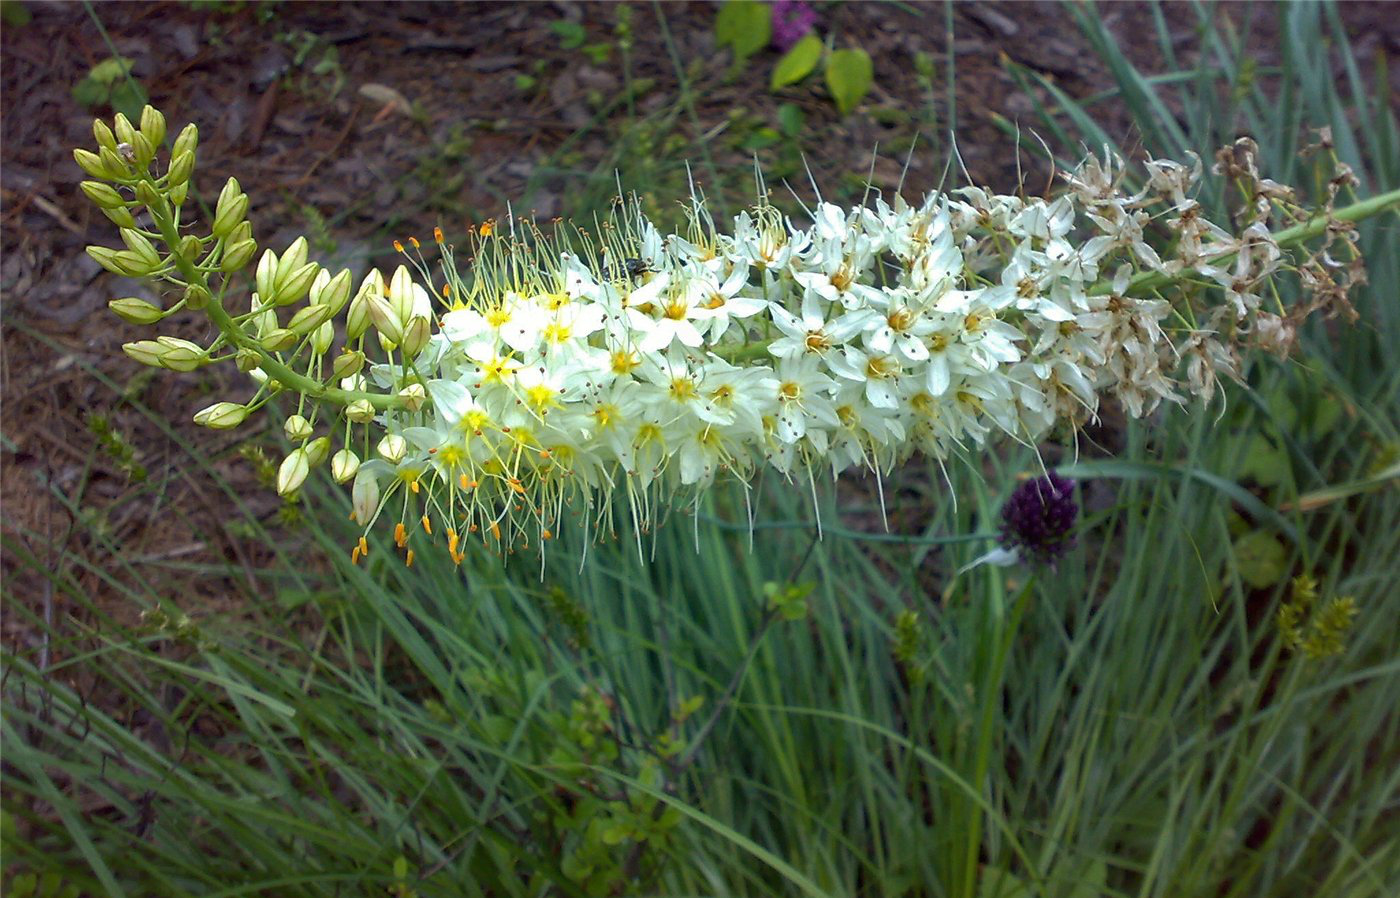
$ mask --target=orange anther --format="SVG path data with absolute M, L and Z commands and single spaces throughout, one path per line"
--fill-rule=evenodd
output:
M 420 247 L 420 243 L 416 237 L 410 236 L 409 240 L 413 247 L 416 249 Z
M 402 242 L 396 239 L 393 241 L 393 245 L 396 251 L 400 253 L 404 253 L 404 248 Z
M 396 544 L 399 548 L 403 548 L 407 541 L 407 537 L 406 530 L 402 522 L 396 522 L 394 530 L 394 539 Z
M 549 540 L 553 538 L 552 531 L 546 528 L 541 531 L 541 538 L 544 540 Z
M 432 535 L 432 530 L 431 521 L 428 515 L 424 514 L 421 519 L 421 523 L 424 530 L 428 535 Z
M 405 561 L 406 567 L 412 567 L 415 557 L 414 551 L 410 549 L 407 553 Z
M 357 564 L 360 557 L 361 556 L 360 547 L 357 545 L 352 548 L 351 557 L 352 566 L 353 565 Z
M 420 487 L 419 483 L 416 479 L 409 482 L 409 488 L 414 494 L 418 494 L 420 491 Z
M 440 227 L 435 227 L 433 232 L 435 241 L 440 244 L 444 242 L 444 236 L 442 231 Z
M 362 556 L 367 556 L 369 553 L 369 547 L 366 538 L 362 535 L 359 540 L 358 547 Z
M 493 521 L 490 525 L 491 532 L 495 538 L 499 541 L 501 540 L 501 531 L 498 523 Z

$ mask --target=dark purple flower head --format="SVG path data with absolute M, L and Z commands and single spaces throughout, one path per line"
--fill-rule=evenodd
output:
M 817 20 L 817 14 L 808 3 L 797 0 L 774 0 L 771 4 L 772 12 L 772 32 L 771 43 L 780 50 L 787 51 L 812 29 Z
M 1016 550 L 1023 560 L 1053 566 L 1062 555 L 1074 545 L 1072 530 L 1077 518 L 1078 507 L 1073 498 L 1074 482 L 1055 473 L 1025 481 L 1015 489 L 1002 508 L 1001 542 L 1005 548 Z

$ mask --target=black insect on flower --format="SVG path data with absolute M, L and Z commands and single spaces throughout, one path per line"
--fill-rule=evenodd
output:
M 1005 548 L 1016 552 L 1023 561 L 1053 566 L 1074 544 L 1072 530 L 1078 516 L 1078 507 L 1074 500 L 1072 481 L 1055 473 L 1028 480 L 1017 487 L 1002 507 L 1000 541 Z

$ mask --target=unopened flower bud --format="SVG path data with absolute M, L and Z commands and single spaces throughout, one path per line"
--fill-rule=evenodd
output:
M 222 195 L 217 208 L 215 219 L 212 229 L 213 236 L 221 239 L 233 231 L 246 217 L 249 202 L 248 195 L 241 193 L 237 193 L 225 201 Z M 231 178 L 229 184 L 236 187 L 238 183 Z
M 298 341 L 297 333 L 285 328 L 275 328 L 266 333 L 260 340 L 260 344 L 265 351 L 272 352 L 279 352 L 292 348 Z
M 427 318 L 420 316 L 413 316 L 404 330 L 401 347 L 406 356 L 410 358 L 416 357 L 427 343 L 430 337 L 430 325 Z
M 155 323 L 161 320 L 165 314 L 162 309 L 146 301 L 133 297 L 111 300 L 108 305 L 111 310 L 124 320 L 131 323 L 141 325 L 147 325 Z
M 236 272 L 246 266 L 251 260 L 258 247 L 254 240 L 248 239 L 231 245 L 225 252 L 220 263 L 220 270 L 226 273 Z
M 194 153 L 198 144 L 198 128 L 192 123 L 183 128 L 176 138 L 172 148 L 172 156 L 187 152 Z
M 81 182 L 80 188 L 90 200 L 103 209 L 125 208 L 125 201 L 119 193 L 109 185 L 101 182 L 91 181 Z
M 284 278 L 279 277 L 278 283 L 273 299 L 273 304 L 280 306 L 290 304 L 298 301 L 306 296 L 311 284 L 320 270 L 320 266 L 314 261 L 303 265 Z M 281 267 L 279 263 L 279 272 Z
M 292 451 L 284 460 L 279 468 L 277 479 L 277 491 L 279 495 L 286 497 L 295 493 L 304 483 L 310 471 L 310 466 L 306 451 L 300 448 Z
M 386 434 L 379 442 L 376 448 L 377 452 L 385 461 L 396 465 L 403 460 L 407 453 L 407 441 L 399 434 Z
M 138 225 L 128 209 L 124 207 L 117 207 L 119 208 L 102 209 L 103 214 L 119 228 L 134 228 Z
M 99 119 L 95 119 L 93 123 L 93 132 L 94 138 L 99 149 L 106 148 L 115 152 L 117 141 L 110 127 L 104 122 Z
M 84 149 L 74 149 L 74 159 L 84 172 L 93 177 L 105 179 L 116 177 L 120 173 L 120 169 L 115 170 L 111 169 L 103 158 L 96 154 Z M 111 152 L 104 148 L 103 152 Z
M 195 155 L 189 151 L 172 158 L 168 171 L 168 184 L 172 187 L 187 183 L 191 177 L 195 164 Z
M 343 378 L 339 381 L 339 385 L 342 390 L 353 392 L 360 392 L 365 390 L 367 384 L 364 374 L 355 374 Z
M 313 468 L 324 462 L 329 453 L 330 441 L 330 437 L 323 436 L 313 440 L 305 446 L 309 465 Z
M 186 290 L 184 296 L 184 301 L 187 308 L 194 310 L 200 310 L 206 307 L 211 297 L 209 291 L 201 285 L 197 284 L 192 284 Z
M 136 164 L 139 170 L 143 171 L 147 170 L 155 155 L 156 147 L 148 140 L 144 134 L 137 132 L 133 136 L 130 146 Z
M 367 526 L 378 510 L 380 491 L 377 479 L 371 469 L 360 469 L 356 475 L 352 490 L 352 507 L 356 522 L 363 526 Z
M 311 348 L 316 355 L 323 355 L 328 352 L 334 340 L 335 334 L 334 324 L 330 321 L 325 321 L 312 333 L 311 342 Z
M 136 132 L 129 120 L 124 114 L 120 112 L 116 114 L 114 121 L 114 131 L 116 138 L 119 143 L 131 144 L 134 138 Z
M 345 483 L 355 476 L 360 466 L 360 460 L 356 453 L 349 449 L 341 449 L 332 456 L 331 463 L 331 473 L 337 483 Z
M 136 198 L 151 211 L 152 215 L 162 217 L 169 216 L 169 206 L 166 198 L 150 181 L 142 180 L 136 186 Z
M 312 304 L 324 304 L 330 307 L 332 315 L 338 314 L 349 300 L 351 285 L 351 274 L 347 268 L 331 278 L 328 271 L 322 271 L 313 284 L 310 295 Z
M 160 356 L 165 347 L 153 340 L 142 340 L 123 344 L 122 349 L 128 356 L 139 363 L 152 367 L 162 367 Z
M 269 248 L 261 255 L 256 269 L 255 280 L 256 293 L 266 302 L 270 302 L 275 292 L 278 261 L 277 254 Z
M 296 239 L 280 257 L 275 276 L 276 284 L 283 284 L 291 277 L 293 273 L 307 264 L 308 246 L 305 236 Z
M 301 442 L 311 437 L 314 431 L 313 426 L 303 415 L 293 414 L 284 423 L 284 433 L 289 442 Z
M 238 404 L 224 401 L 216 403 L 205 408 L 195 414 L 194 423 L 213 429 L 225 430 L 235 428 L 245 420 L 249 413 L 247 408 Z
M 346 323 L 346 329 L 347 337 L 352 340 L 357 339 L 365 333 L 371 321 L 369 302 L 368 294 L 361 293 L 351 302 Z
M 293 316 L 287 326 L 288 329 L 300 336 L 305 336 L 318 327 L 330 317 L 329 307 L 324 305 L 311 305 L 297 311 Z
M 411 412 L 415 412 L 421 409 L 427 398 L 427 394 L 423 385 L 416 383 L 402 388 L 397 395 L 404 402 L 405 408 Z
M 368 299 L 369 313 L 375 327 L 382 336 L 391 343 L 397 345 L 402 339 L 403 335 L 401 323 L 387 299 L 381 296 L 370 296 Z
M 373 406 L 367 399 L 360 399 L 352 402 L 346 406 L 345 414 L 348 419 L 354 423 L 365 424 L 372 422 L 376 414 Z
M 167 131 L 166 121 L 162 113 L 149 104 L 142 109 L 140 117 L 140 131 L 154 148 L 162 145 Z
M 147 264 L 152 267 L 158 266 L 161 261 L 159 254 L 147 238 L 135 229 L 121 229 L 120 234 L 124 242 L 130 251 L 136 254 Z
M 389 301 L 399 321 L 406 324 L 414 313 L 414 292 L 415 285 L 407 266 L 400 265 L 393 274 L 389 289 Z
M 251 222 L 245 219 L 231 233 L 226 241 L 231 245 L 247 240 L 253 239 L 252 228 Z
M 129 276 L 125 266 L 118 259 L 118 251 L 106 247 L 96 246 L 89 246 L 85 248 L 89 256 L 99 263 L 102 267 L 110 272 L 125 276 Z
M 332 367 L 333 376 L 339 380 L 359 373 L 365 362 L 365 355 L 362 351 L 346 349 L 339 354 L 334 361 Z
M 199 238 L 192 234 L 186 234 L 181 239 L 177 247 L 177 253 L 181 258 L 193 262 L 197 262 L 202 253 L 203 248 L 202 243 Z
M 208 360 L 204 348 L 197 344 L 187 340 L 168 336 L 161 336 L 156 339 L 164 348 L 160 355 L 160 362 L 162 366 L 172 370 L 184 372 L 192 371 L 203 365 Z
M 169 197 L 170 201 L 174 206 L 179 207 L 183 205 L 187 198 L 189 187 L 189 182 L 188 180 L 171 188 L 169 192 Z
M 239 370 L 244 373 L 250 373 L 259 368 L 262 358 L 255 350 L 245 348 L 237 351 L 235 355 L 235 363 Z

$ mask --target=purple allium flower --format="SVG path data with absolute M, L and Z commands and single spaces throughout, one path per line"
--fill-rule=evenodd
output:
M 772 13 L 772 45 L 785 52 L 793 46 L 814 27 L 817 19 L 817 14 L 808 3 L 797 0 L 775 0 L 771 3 Z
M 1025 481 L 1015 489 L 1002 508 L 1001 542 L 1004 547 L 1016 551 L 1024 561 L 1054 566 L 1058 559 L 1074 545 L 1072 530 L 1077 518 L 1078 507 L 1073 498 L 1074 482 L 1055 473 Z

